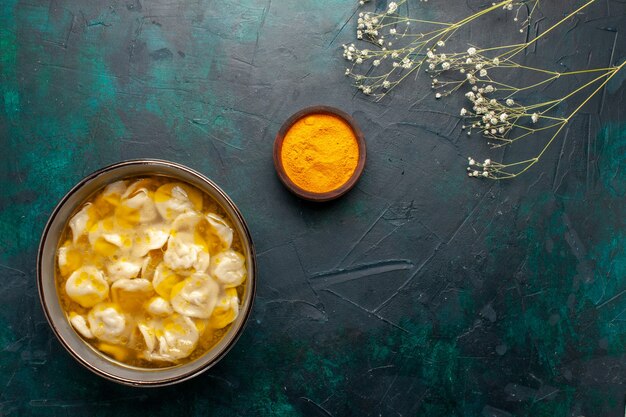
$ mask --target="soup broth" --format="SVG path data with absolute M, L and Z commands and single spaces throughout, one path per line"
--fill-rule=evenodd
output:
M 240 235 L 235 232 L 224 210 L 208 195 L 188 184 L 170 178 L 154 176 L 128 179 L 111 183 L 93 195 L 68 219 L 57 249 L 56 285 L 62 306 L 72 326 L 83 339 L 105 355 L 131 366 L 158 368 L 182 364 L 200 357 L 219 342 L 239 313 L 247 272 Z

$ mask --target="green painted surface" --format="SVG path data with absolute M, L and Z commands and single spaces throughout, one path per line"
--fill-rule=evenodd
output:
M 626 127 L 620 108 L 624 93 L 623 84 L 611 85 L 602 112 L 590 105 L 591 127 L 572 131 L 545 161 L 527 177 L 508 183 L 468 182 L 457 167 L 476 144 L 468 143 L 460 131 L 443 129 L 440 119 L 417 112 L 412 96 L 399 94 L 390 103 L 372 103 L 355 96 L 343 76 L 338 45 L 350 40 L 349 27 L 341 29 L 354 10 L 352 1 L 138 2 L 3 1 L 0 7 L 0 136 L 3 145 L 0 184 L 0 415 L 121 415 L 307 416 L 382 415 L 501 417 L 508 416 L 623 416 L 626 370 L 626 228 Z M 229 355 L 206 374 L 178 386 L 155 390 L 138 390 L 105 382 L 80 367 L 62 349 L 42 316 L 35 284 L 35 257 L 40 233 L 55 203 L 83 176 L 107 164 L 136 157 L 158 157 L 183 163 L 210 176 L 233 197 L 251 226 L 259 253 L 259 294 L 247 330 Z M 297 200 L 284 190 L 274 175 L 271 159 L 272 140 L 282 121 L 301 107 L 318 103 L 340 106 L 355 116 L 368 137 L 368 167 L 357 188 L 337 202 L 318 207 Z M 428 10 L 428 16 L 466 14 L 466 5 L 453 1 Z M 610 2 L 619 11 L 600 11 L 607 27 L 625 6 Z M 578 29 L 604 42 L 595 22 Z M 624 47 L 621 39 L 615 48 L 616 60 Z

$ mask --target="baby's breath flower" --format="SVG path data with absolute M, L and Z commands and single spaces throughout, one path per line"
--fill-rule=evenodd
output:
M 533 123 L 537 123 L 538 119 L 539 119 L 539 115 L 537 113 L 533 113 L 531 117 L 531 119 Z
M 510 107 L 514 105 L 515 103 L 513 99 L 510 98 L 506 100 L 506 105 Z
M 444 70 L 448 70 L 450 67 L 450 63 L 446 62 L 443 62 L 442 65 L 442 69 Z
M 396 2 L 392 2 L 388 4 L 388 8 L 387 13 L 390 14 L 391 14 L 397 11 L 398 6 Z
M 477 50 L 475 49 L 477 48 L 471 47 L 467 50 L 468 55 L 472 56 L 476 54 Z
M 374 60 L 372 63 L 373 66 L 379 66 L 381 62 L 381 61 L 377 59 L 378 60 Z

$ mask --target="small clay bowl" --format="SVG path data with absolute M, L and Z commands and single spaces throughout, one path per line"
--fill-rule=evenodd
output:
M 321 202 L 333 200 L 342 196 L 352 189 L 361 175 L 365 166 L 366 156 L 366 145 L 363 134 L 354 119 L 348 114 L 343 111 L 333 107 L 317 105 L 305 108 L 295 113 L 286 120 L 279 130 L 275 139 L 273 153 L 274 165 L 280 180 L 289 190 L 299 197 L 308 201 Z M 356 168 L 351 177 L 341 186 L 333 190 L 322 193 L 317 193 L 305 190 L 296 185 L 288 176 L 285 171 L 281 158 L 282 148 L 286 133 L 298 120 L 312 114 L 324 114 L 336 116 L 346 122 L 351 128 L 356 138 L 359 152 L 358 160 Z

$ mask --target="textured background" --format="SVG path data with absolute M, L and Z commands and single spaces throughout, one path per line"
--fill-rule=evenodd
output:
M 469 180 L 464 174 L 466 156 L 494 157 L 480 138 L 467 138 L 459 128 L 460 97 L 435 102 L 426 76 L 411 79 L 380 104 L 356 94 L 343 73 L 340 45 L 353 39 L 355 2 L 334 0 L 189 0 L 1 0 L 0 5 L 0 317 L 0 415 L 93 416 L 105 415 L 326 416 L 623 416 L 626 373 L 626 158 L 625 75 L 618 76 L 581 112 L 537 166 L 516 181 L 495 183 Z M 81 177 L 109 163 L 136 157 L 157 157 L 183 163 L 211 177 L 232 196 L 249 222 L 259 252 L 259 292 L 251 319 L 239 343 L 219 365 L 193 380 L 170 388 L 144 390 L 118 386 L 84 371 L 60 346 L 43 318 L 35 283 L 35 257 L 41 230 L 54 205 Z M 365 173 L 355 189 L 337 202 L 316 206 L 297 200 L 281 186 L 272 168 L 272 140 L 281 123 L 294 111 L 311 104 L 337 105 L 355 116 L 366 134 L 369 152 Z M 622 62 L 626 54 L 626 3 L 616 0 L 602 0 L 534 47 L 523 59 L 553 70 L 606 66 Z M 482 0 L 434 0 L 416 5 L 411 14 L 451 22 L 490 3 Z M 511 16 L 502 12 L 460 34 L 461 42 L 488 46 L 511 33 Z M 581 1 L 557 0 L 544 3 L 539 31 Z M 510 161 L 541 142 L 539 137 L 503 156 Z M 561 86 L 532 97 L 553 97 Z

